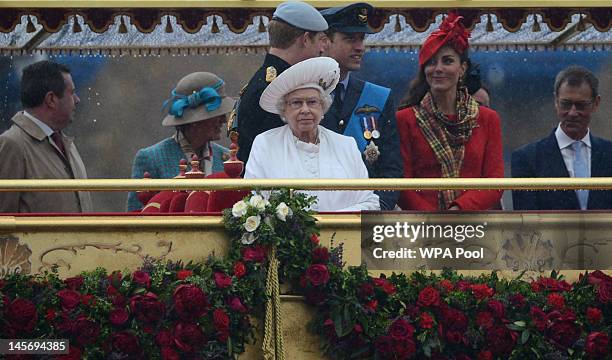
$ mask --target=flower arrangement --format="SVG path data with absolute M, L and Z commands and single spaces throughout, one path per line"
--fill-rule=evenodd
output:
M 53 272 L 37 276 L 13 275 L 0 282 L 2 325 L 0 329 L 0 338 L 57 338 L 70 339 L 69 355 L 58 355 L 57 359 L 105 359 L 109 358 L 126 359 L 197 359 L 201 358 L 226 359 L 243 352 L 245 342 L 253 338 L 253 330 L 248 316 L 253 306 L 260 306 L 261 302 L 249 286 L 242 285 L 239 280 L 247 276 L 247 268 L 235 263 L 233 268 L 226 262 L 213 258 L 201 264 L 192 264 L 148 262 L 139 270 L 127 275 L 117 271 L 109 274 L 103 269 L 83 273 L 79 276 L 62 280 Z
M 317 199 L 298 192 L 290 194 L 289 190 L 283 190 L 271 193 L 268 199 L 259 194 L 252 195 L 234 205 L 232 209 L 225 209 L 224 214 L 224 221 L 226 229 L 232 239 L 232 252 L 249 253 L 256 251 L 266 253 L 271 246 L 276 247 L 278 259 L 282 265 L 280 271 L 281 280 L 290 282 L 290 279 L 294 279 L 302 275 L 302 269 L 309 264 L 312 251 L 319 245 L 309 239 L 318 237 L 318 229 L 316 225 L 316 220 L 313 216 L 314 212 L 309 210 Z
M 0 338 L 70 338 L 70 353 L 56 357 L 63 359 L 201 359 L 228 359 L 237 357 L 255 336 L 250 316 L 260 316 L 265 300 L 264 293 L 269 250 L 275 246 L 281 280 L 303 295 L 315 310 L 310 330 L 321 335 L 324 355 L 336 359 L 439 359 L 457 360 L 528 359 L 612 359 L 610 337 L 612 329 L 612 278 L 600 271 L 585 274 L 574 284 L 567 283 L 556 272 L 532 282 L 521 279 L 499 279 L 495 273 L 473 277 L 464 277 L 448 269 L 439 274 L 414 273 L 372 277 L 365 266 L 342 268 L 341 247 L 330 250 L 319 243 L 318 230 L 310 207 L 315 200 L 299 193 L 292 194 L 287 190 L 273 193 L 267 198 L 255 193 L 224 211 L 224 224 L 233 244 L 226 258 L 210 257 L 201 263 L 164 263 L 146 261 L 142 268 L 130 274 L 99 269 L 63 281 L 53 272 L 36 276 L 12 275 L 0 281 Z
M 371 278 L 364 267 L 350 269 L 342 274 L 343 287 L 332 286 L 326 295 L 329 300 L 319 303 L 313 331 L 324 334 L 324 349 L 331 358 L 344 359 L 354 358 L 381 359 L 451 359 L 459 360 L 526 359 L 611 359 L 609 336 L 612 326 L 610 319 L 612 307 L 608 295 L 612 278 L 598 271 L 583 276 L 577 283 L 570 285 L 553 273 L 550 278 L 542 278 L 531 283 L 520 279 L 509 280 L 499 279 L 495 273 L 474 278 L 461 276 L 449 269 L 439 275 L 416 272 L 410 275 L 395 274 L 387 278 Z

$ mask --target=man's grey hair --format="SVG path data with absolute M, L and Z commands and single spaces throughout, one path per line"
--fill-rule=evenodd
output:
M 585 83 L 591 88 L 592 94 L 592 98 L 595 99 L 599 95 L 598 90 L 599 80 L 590 70 L 582 66 L 572 65 L 559 72 L 555 78 L 554 91 L 555 97 L 558 97 L 559 88 L 564 84 L 566 84 L 571 87 L 579 87 Z
M 317 87 L 311 88 L 317 90 L 320 98 L 322 102 L 322 106 L 323 114 L 325 114 L 329 109 L 331 107 L 332 101 L 331 95 L 324 92 L 321 88 Z M 277 109 L 283 122 L 287 123 L 287 119 L 283 115 L 286 109 L 286 104 L 287 96 L 294 91 L 286 94 L 279 99 L 276 105 L 276 109 Z

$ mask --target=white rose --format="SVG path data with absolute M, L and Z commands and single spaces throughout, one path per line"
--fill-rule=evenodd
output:
M 261 219 L 259 215 L 255 215 L 257 216 L 251 216 L 247 218 L 245 223 L 244 226 L 245 230 L 249 232 L 252 232 L 256 230 L 260 224 Z
M 256 237 L 251 233 L 244 233 L 242 237 L 241 238 L 241 243 L 245 245 L 249 245 L 253 243 L 256 239 Z
M 292 210 L 283 202 L 281 202 L 276 208 L 276 215 L 278 219 L 282 221 L 286 221 L 286 218 L 292 216 Z
M 262 210 L 264 210 L 266 206 L 266 200 L 260 195 L 255 195 L 251 197 L 249 201 L 250 205 L 256 208 L 261 211 Z
M 240 200 L 240 201 L 234 204 L 232 208 L 232 215 L 235 217 L 241 217 L 246 214 L 247 210 L 247 203 L 242 200 Z

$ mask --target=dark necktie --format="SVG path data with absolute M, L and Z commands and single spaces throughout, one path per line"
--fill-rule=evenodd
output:
M 51 138 L 56 145 L 64 156 L 66 157 L 66 153 L 64 144 L 62 138 L 62 136 L 60 132 L 55 132 L 51 134 Z
M 343 101 L 342 100 L 342 94 L 344 89 L 344 85 L 342 83 L 338 83 L 337 87 L 333 90 L 334 98 L 331 107 L 330 111 L 334 112 L 339 118 L 341 115 L 342 105 Z

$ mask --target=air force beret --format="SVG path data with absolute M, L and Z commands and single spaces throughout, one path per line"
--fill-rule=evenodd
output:
M 349 5 L 322 10 L 321 13 L 327 22 L 330 29 L 341 32 L 348 33 L 365 33 L 369 34 L 375 32 L 368 26 L 368 18 L 373 12 L 373 7 L 366 3 L 354 3 Z
M 297 1 L 289 1 L 283 3 L 278 6 L 273 14 L 273 20 L 279 20 L 302 30 L 314 32 L 320 32 L 328 30 L 328 24 L 322 15 L 312 6 L 305 2 Z

